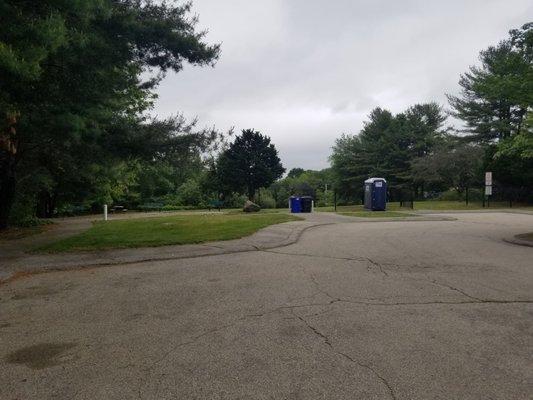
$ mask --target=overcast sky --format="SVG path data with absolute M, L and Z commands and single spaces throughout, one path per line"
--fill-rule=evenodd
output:
M 254 128 L 271 137 L 286 168 L 320 169 L 328 166 L 328 157 L 335 139 L 343 133 L 358 133 L 372 108 L 379 106 L 397 113 L 415 103 L 435 101 L 446 107 L 445 93 L 457 93 L 459 75 L 478 60 L 479 51 L 507 36 L 507 31 L 533 19 L 533 2 L 529 0 L 386 0 L 262 0 L 194 0 L 194 12 L 200 16 L 199 29 L 208 29 L 207 42 L 222 44 L 221 57 L 214 68 L 186 67 L 181 73 L 168 75 L 158 89 L 159 98 L 153 113 L 161 117 L 181 112 L 188 118 L 198 117 L 202 126 L 215 126 L 223 131 L 234 126 L 237 132 L 246 128 Z

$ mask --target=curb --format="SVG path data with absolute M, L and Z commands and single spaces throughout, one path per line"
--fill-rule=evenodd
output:
M 503 238 L 502 240 L 507 243 L 511 244 L 516 245 L 527 247 L 533 247 L 533 241 L 525 240 L 524 240 L 514 237 L 510 238 Z
M 70 271 L 147 262 L 167 261 L 258 251 L 284 247 L 297 243 L 305 231 L 318 227 L 344 223 L 391 222 L 453 221 L 457 218 L 450 217 L 421 215 L 413 217 L 397 218 L 363 218 L 344 216 L 343 221 L 329 222 L 295 221 L 273 225 L 262 229 L 249 236 L 233 240 L 181 245 L 120 249 L 87 252 L 43 255 L 31 255 L 8 265 L 9 270 L 4 272 L 0 271 L 0 285 L 8 283 L 19 277 L 49 272 Z M 284 230 L 288 228 L 289 232 L 285 234 Z
M 330 225 L 334 223 L 311 223 L 303 221 L 292 222 L 293 227 L 288 234 L 281 238 L 273 240 L 268 235 L 280 235 L 281 231 L 288 226 L 283 223 L 264 228 L 249 236 L 228 241 L 208 242 L 199 244 L 166 246 L 130 249 L 121 249 L 109 250 L 108 255 L 103 252 L 84 252 L 82 256 L 93 257 L 94 261 L 89 260 L 73 261 L 72 257 L 80 257 L 80 254 L 64 254 L 64 261 L 40 262 L 39 267 L 28 266 L 28 261 L 33 257 L 39 258 L 44 256 L 31 256 L 13 265 L 11 270 L 4 275 L 0 273 L 0 285 L 6 284 L 20 277 L 25 276 L 50 272 L 71 271 L 137 263 L 177 260 L 258 251 L 288 246 L 297 242 L 305 231 L 316 227 Z M 129 258 L 123 259 L 116 255 L 121 252 L 138 253 Z M 266 243 L 261 243 L 261 236 L 267 236 Z M 143 251 L 153 253 L 143 255 Z M 174 254 L 172 250 L 182 251 Z M 61 258 L 61 254 L 57 258 Z

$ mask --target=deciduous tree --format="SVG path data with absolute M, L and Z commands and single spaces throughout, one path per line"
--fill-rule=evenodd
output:
M 281 177 L 285 170 L 282 165 L 276 148 L 271 142 L 270 138 L 252 129 L 247 129 L 242 131 L 241 135 L 236 137 L 234 142 L 221 154 L 218 160 L 216 168 L 218 179 L 223 188 L 228 190 L 246 194 L 250 200 L 253 200 L 257 190 L 262 187 L 268 187 L 276 180 Z

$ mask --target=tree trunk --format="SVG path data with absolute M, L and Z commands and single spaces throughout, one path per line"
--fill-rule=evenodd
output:
M 0 229 L 4 229 L 7 227 L 10 211 L 14 200 L 16 184 L 15 167 L 15 162 L 11 157 L 7 157 L 7 159 L 3 160 L 0 165 Z
M 255 193 L 255 189 L 249 186 L 247 190 L 248 199 L 253 202 L 254 201 Z
M 55 206 L 57 195 L 55 192 L 51 193 L 48 191 L 40 191 L 38 199 L 37 216 L 40 218 L 50 218 L 54 215 Z
M 11 113 L 6 115 L 6 126 L 5 130 L 0 131 L 0 229 L 5 229 L 7 226 L 10 212 L 14 201 L 16 185 L 16 171 L 18 143 L 16 139 L 16 131 L 15 127 L 18 115 L 17 113 Z

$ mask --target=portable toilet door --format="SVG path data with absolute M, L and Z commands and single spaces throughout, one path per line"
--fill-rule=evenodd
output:
M 289 199 L 291 213 L 300 213 L 301 211 L 301 202 L 300 197 L 295 196 L 291 196 Z
M 370 178 L 365 181 L 365 203 L 364 208 L 375 211 L 386 211 L 387 191 L 387 184 L 385 179 L 381 178 Z

